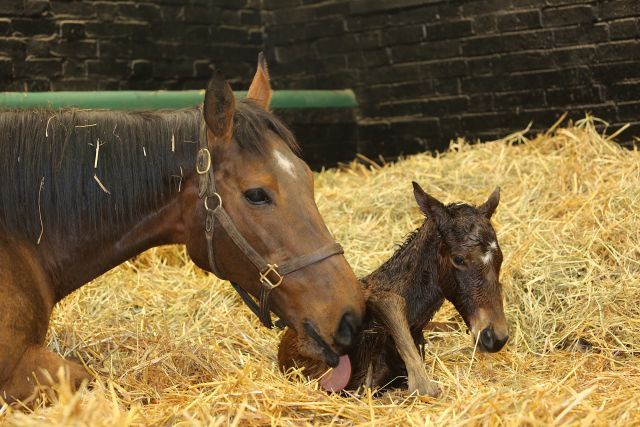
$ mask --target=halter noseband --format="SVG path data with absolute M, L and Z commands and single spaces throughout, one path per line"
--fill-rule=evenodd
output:
M 270 293 L 276 288 L 281 285 L 286 275 L 344 252 L 343 248 L 336 242 L 324 246 L 313 252 L 289 260 L 279 266 L 274 263 L 267 263 L 263 257 L 255 250 L 239 231 L 224 208 L 222 198 L 216 190 L 211 156 L 208 146 L 208 136 L 205 127 L 203 136 L 199 140 L 199 149 L 196 162 L 196 170 L 199 176 L 199 197 L 203 202 L 206 213 L 205 228 L 205 235 L 207 243 L 209 268 L 219 278 L 224 279 L 215 263 L 213 245 L 213 238 L 216 219 L 236 245 L 256 268 L 259 274 L 258 280 L 261 285 L 261 290 L 258 305 L 250 295 L 235 282 L 230 282 L 244 302 L 259 319 L 266 328 L 273 328 L 269 299 Z M 275 325 L 282 329 L 286 325 L 280 318 Z M 216 203 L 212 207 L 210 203 Z

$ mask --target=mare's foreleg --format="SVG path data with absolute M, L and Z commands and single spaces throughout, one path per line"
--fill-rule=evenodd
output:
M 13 251 L 3 250 L 0 244 L 0 396 L 4 401 L 12 402 L 17 400 L 26 401 L 37 394 L 38 386 L 53 386 L 58 380 L 58 369 L 63 368 L 73 387 L 77 386 L 85 379 L 90 379 L 89 375 L 83 367 L 75 363 L 67 361 L 44 348 L 44 342 L 54 301 L 48 282 L 32 258 L 23 255 L 19 249 Z

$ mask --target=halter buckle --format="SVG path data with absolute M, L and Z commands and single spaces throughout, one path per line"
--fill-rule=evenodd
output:
M 278 266 L 277 264 L 267 264 L 267 269 L 263 272 L 260 273 L 260 281 L 263 285 L 271 290 L 279 286 L 282 282 L 284 278 L 277 270 Z M 268 276 L 271 272 L 276 276 L 273 282 Z
M 203 175 L 209 171 L 211 167 L 211 155 L 208 148 L 201 148 L 198 153 L 196 163 L 196 170 L 199 175 Z

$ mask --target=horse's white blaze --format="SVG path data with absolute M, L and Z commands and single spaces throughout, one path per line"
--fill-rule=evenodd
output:
M 274 156 L 279 166 L 286 172 L 295 178 L 295 166 L 292 161 L 287 158 L 284 154 L 277 150 L 274 150 Z
M 492 260 L 493 254 L 492 252 L 497 250 L 498 246 L 496 241 L 492 241 L 489 245 L 489 248 L 487 252 L 483 255 L 481 257 L 482 260 L 485 265 L 489 265 L 490 264 Z
M 489 265 L 491 262 L 493 255 L 491 251 L 487 251 L 481 258 L 483 262 L 485 265 Z

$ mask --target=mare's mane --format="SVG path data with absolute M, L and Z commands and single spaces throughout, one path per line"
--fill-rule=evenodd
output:
M 0 114 L 0 230 L 37 242 L 42 232 L 42 239 L 66 237 L 72 235 L 81 237 L 89 232 L 93 237 L 108 230 L 115 231 L 161 206 L 169 197 L 181 189 L 182 180 L 193 173 L 198 146 L 204 124 L 201 108 L 192 108 L 172 111 L 107 111 L 70 109 L 4 110 Z M 297 153 L 298 149 L 293 135 L 275 116 L 248 100 L 237 102 L 234 120 L 234 138 L 243 149 L 262 154 L 266 134 L 271 131 Z

